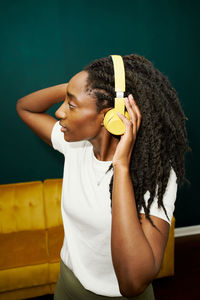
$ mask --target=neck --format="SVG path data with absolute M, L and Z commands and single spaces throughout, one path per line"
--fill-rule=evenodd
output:
M 93 149 L 95 157 L 99 160 L 102 161 L 112 161 L 119 139 L 115 137 L 111 134 L 103 127 L 99 134 L 95 137 L 94 138 L 89 140 L 89 142 L 93 145 Z

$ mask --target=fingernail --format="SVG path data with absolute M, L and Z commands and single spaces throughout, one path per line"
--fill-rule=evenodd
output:
M 131 95 L 131 99 L 133 100 L 134 104 L 136 104 L 135 99 L 134 100 L 132 93 Z

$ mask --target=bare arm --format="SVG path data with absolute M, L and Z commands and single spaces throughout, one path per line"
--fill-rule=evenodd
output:
M 130 121 L 124 115 L 119 115 L 125 125 L 125 133 L 121 137 L 113 157 L 114 177 L 113 184 L 112 215 L 111 245 L 113 264 L 118 281 L 121 294 L 126 297 L 133 297 L 142 293 L 159 272 L 164 252 L 168 237 L 169 229 L 169 223 L 159 218 L 151 215 L 152 221 L 159 231 L 154 228 L 144 214 L 141 214 L 141 225 L 138 219 L 134 189 L 131 179 L 129 168 L 132 151 L 135 143 L 137 134 L 141 123 L 141 113 L 132 95 L 129 95 L 125 102 L 130 117 Z
M 16 108 L 17 112 L 24 123 L 26 123 L 30 129 L 32 129 L 40 138 L 51 146 L 52 146 L 51 139 L 51 133 L 54 125 L 57 121 L 57 119 L 53 117 L 46 113 L 47 110 L 55 104 L 64 101 L 66 93 L 67 83 L 64 83 L 47 88 L 36 91 L 23 97 L 17 101 Z
M 141 214 L 141 225 L 137 215 L 136 205 L 134 191 L 129 171 L 129 169 L 121 166 L 115 166 L 114 169 L 113 194 L 112 217 L 112 223 L 111 244 L 113 264 L 118 279 L 120 290 L 123 296 L 132 297 L 141 294 L 158 273 L 160 269 L 169 232 L 169 224 L 165 221 L 157 217 L 151 216 L 154 223 L 160 231 L 160 232 L 155 229 L 146 218 L 144 214 Z

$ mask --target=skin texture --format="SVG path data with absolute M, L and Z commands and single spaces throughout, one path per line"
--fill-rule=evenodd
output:
M 169 232 L 169 224 L 165 221 L 152 215 L 152 219 L 157 228 L 153 227 L 145 217 L 144 214 L 140 214 L 141 218 L 141 223 L 138 219 L 134 191 L 130 176 L 129 167 L 131 155 L 137 136 L 140 126 L 142 117 L 139 109 L 131 94 L 125 100 L 126 107 L 130 116 L 130 121 L 122 115 L 119 115 L 125 125 L 125 134 L 121 136 L 120 142 L 118 144 L 113 159 L 114 174 L 113 189 L 112 233 L 111 238 L 112 260 L 118 280 L 121 293 L 126 297 L 132 297 L 141 294 L 159 272 Z
M 64 133 L 64 139 L 69 142 L 71 142 L 83 140 L 87 140 L 93 145 L 94 153 L 97 159 L 105 161 L 109 161 L 112 160 L 117 144 L 119 140 L 111 135 L 105 128 L 102 123 L 104 118 L 105 113 L 111 108 L 106 108 L 97 113 L 96 104 L 96 100 L 85 92 L 84 89 L 87 77 L 87 72 L 83 71 L 78 73 L 73 77 L 72 77 L 67 86 L 65 102 L 58 109 L 55 114 L 57 118 L 61 119 L 60 124 L 68 129 Z M 69 97 L 67 93 L 74 95 L 77 99 Z
M 67 83 L 66 83 L 46 88 L 31 93 L 19 99 L 16 104 L 16 109 L 19 116 L 24 123 L 36 134 L 46 143 L 52 146 L 51 137 L 52 130 L 54 126 L 57 121 L 57 119 L 45 112 L 55 104 L 64 101 L 66 93 L 66 89 Z
M 65 140 L 71 142 L 85 139 L 92 143 L 96 158 L 103 161 L 112 160 L 114 169 L 112 218 L 111 247 L 113 264 L 118 281 L 121 294 L 126 297 L 132 297 L 141 294 L 152 280 L 153 280 L 159 271 L 168 237 L 169 229 L 169 224 L 165 221 L 159 218 L 152 216 L 151 217 L 157 229 L 150 224 L 149 220 L 146 219 L 144 214 L 140 214 L 141 222 L 138 218 L 134 190 L 131 180 L 129 169 L 130 159 L 141 123 L 142 116 L 139 108 L 131 95 L 128 96 L 125 101 L 126 107 L 130 116 L 130 122 L 126 117 L 120 116 L 126 127 L 125 134 L 121 136 L 120 140 L 111 135 L 104 127 L 102 123 L 105 113 L 111 108 L 106 108 L 97 113 L 95 99 L 84 91 L 84 89 L 87 78 L 87 72 L 83 71 L 74 76 L 69 82 L 67 86 L 67 92 L 75 95 L 78 100 L 69 97 L 67 94 L 64 102 L 56 112 L 56 117 L 60 119 L 60 124 L 68 129 L 63 129 Z

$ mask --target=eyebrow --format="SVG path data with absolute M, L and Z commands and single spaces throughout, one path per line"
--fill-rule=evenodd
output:
M 72 98 L 76 100 L 77 102 L 78 100 L 75 95 L 74 95 L 67 91 L 67 94 L 69 98 Z

